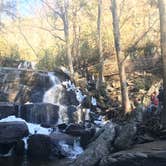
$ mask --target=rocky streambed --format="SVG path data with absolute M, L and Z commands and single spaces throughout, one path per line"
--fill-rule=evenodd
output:
M 150 120 L 145 120 L 144 123 L 137 121 L 137 113 L 128 118 L 124 121 L 114 121 L 109 119 L 106 123 L 98 113 L 93 111 L 97 106 L 97 102 L 93 96 L 88 97 L 78 88 L 71 82 L 69 76 L 59 70 L 52 72 L 46 72 L 8 68 L 1 68 L 0 71 L 0 156 L 0 165 L 5 166 L 10 166 L 14 165 L 18 166 L 55 165 L 63 166 L 67 165 L 72 166 L 126 166 L 130 165 L 135 166 L 166 166 L 165 154 L 166 150 L 166 141 L 161 139 L 165 139 L 166 132 L 161 130 L 160 125 L 156 116 L 150 116 Z

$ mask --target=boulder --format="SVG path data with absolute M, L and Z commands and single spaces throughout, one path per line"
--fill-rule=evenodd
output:
M 74 143 L 74 138 L 71 136 L 64 133 L 56 132 L 54 132 L 50 134 L 51 142 L 56 145 L 57 145 L 61 142 L 62 142 L 69 145 L 73 145 Z
M 16 142 L 14 147 L 14 151 L 15 155 L 19 156 L 23 156 L 24 154 L 25 148 L 25 144 L 23 140 L 20 140 Z
M 50 135 L 52 147 L 52 153 L 51 151 L 52 156 L 59 157 L 59 158 L 64 157 L 66 157 L 70 155 L 68 152 L 69 147 L 73 147 L 74 143 L 74 139 L 73 137 L 63 133 L 59 133 L 56 132 L 52 133 Z M 65 147 L 67 148 L 64 148 Z
M 0 156 L 4 156 L 8 154 L 8 155 L 12 155 L 13 147 L 14 149 L 15 143 L 13 142 L 11 143 L 0 143 Z
M 87 129 L 81 134 L 80 141 L 80 145 L 85 149 L 90 142 L 93 137 L 94 136 L 96 131 L 95 128 L 89 128 L 91 129 Z
M 117 125 L 116 128 L 116 136 L 115 140 L 113 144 L 113 146 L 117 151 L 129 148 L 132 144 L 133 143 L 133 139 L 136 133 L 136 127 L 134 123 L 127 123 L 123 125 Z
M 63 123 L 62 124 L 58 124 L 58 129 L 61 131 L 65 130 L 67 126 L 67 124 Z
M 28 136 L 29 133 L 28 128 L 26 124 L 26 123 L 18 121 L 15 121 L 11 122 L 0 122 L 0 143 L 4 143 L 2 144 L 16 142 L 24 137 Z
M 147 158 L 148 156 L 146 154 L 138 152 L 128 153 L 123 153 L 119 152 L 119 153 L 114 154 L 103 158 L 100 162 L 99 166 L 131 166 L 129 165 L 136 166 L 144 166 L 142 165 Z
M 76 106 L 70 105 L 72 106 L 68 106 L 67 110 L 69 121 L 69 123 L 72 123 L 77 122 L 78 118 L 77 116 L 76 118 L 77 113 L 76 115 L 77 110 Z
M 97 135 L 95 140 L 91 143 L 89 145 L 85 151 L 79 156 L 78 157 L 71 165 L 78 166 L 93 166 L 98 165 L 99 162 L 102 158 L 110 153 L 111 145 L 114 140 L 115 136 L 115 124 L 109 123 L 107 125 L 102 128 L 99 135 Z
M 13 103 L 5 102 L 0 102 L 0 119 L 2 119 L 12 115 L 16 115 L 17 111 L 17 109 Z
M 79 103 L 76 97 L 76 93 L 72 90 L 68 91 L 69 90 L 65 90 L 64 95 L 64 96 L 61 101 L 61 104 L 69 106 L 71 105 L 75 105 L 75 106 L 79 105 Z
M 165 166 L 166 164 L 166 150 L 165 152 L 166 146 L 166 141 L 154 141 L 154 142 L 136 145 L 134 146 L 130 149 L 114 153 L 103 157 L 100 161 L 98 165 L 101 166 L 131 166 L 129 165 L 136 166 Z
M 82 134 L 85 130 L 86 129 L 82 126 L 78 124 L 72 124 L 68 125 L 69 126 L 65 129 L 65 133 L 73 136 L 78 136 L 78 137 L 82 135 Z
M 40 134 L 36 134 L 31 136 L 30 136 L 28 140 L 28 149 L 27 153 L 29 157 L 34 158 L 47 158 L 45 159 L 49 158 L 50 154 L 51 156 L 51 140 L 49 136 Z

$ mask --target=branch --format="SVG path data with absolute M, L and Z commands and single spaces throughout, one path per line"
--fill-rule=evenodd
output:
M 56 14 L 63 20 L 63 14 L 57 11 L 46 2 L 44 1 L 46 0 L 41 0 L 44 4 Z
M 133 46 L 139 45 L 138 44 L 147 34 L 153 27 L 156 23 L 158 20 L 157 18 L 153 23 L 147 30 L 147 31 L 144 32 L 132 45 Z M 125 63 L 123 62 L 127 59 L 128 55 L 123 59 L 122 63 Z
M 32 27 L 28 25 L 25 25 L 25 26 L 33 28 L 41 29 L 50 33 L 53 37 L 57 38 L 62 41 L 65 42 L 65 40 L 59 36 L 58 36 L 55 34 L 49 29 L 39 26 L 34 26 Z
M 23 32 L 20 25 L 20 19 L 19 21 L 19 25 L 18 26 L 20 33 L 21 34 L 28 45 L 32 50 L 36 57 L 38 58 L 38 55 L 35 50 L 31 44 L 28 40 L 24 33 Z
M 153 23 L 147 30 L 148 31 L 146 31 L 135 41 L 133 45 L 137 45 L 146 35 L 153 27 L 156 23 L 158 20 L 157 18 Z

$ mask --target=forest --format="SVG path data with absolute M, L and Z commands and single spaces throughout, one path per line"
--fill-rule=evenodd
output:
M 129 166 L 165 166 L 166 139 L 166 0 L 34 0 L 0 0 L 0 165 L 5 166 L 20 165 L 31 166 L 35 165 L 44 166 L 64 165 L 75 166 Z

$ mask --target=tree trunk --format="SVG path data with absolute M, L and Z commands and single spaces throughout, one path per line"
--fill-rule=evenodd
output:
M 164 128 L 166 128 L 166 0 L 158 0 L 159 9 L 160 19 L 160 39 L 161 45 L 160 43 L 161 47 L 161 53 L 163 65 L 163 80 L 164 96 L 164 108 L 162 112 L 161 120 Z
M 102 0 L 98 0 L 98 18 L 97 23 L 98 39 L 98 46 L 100 58 L 99 67 L 99 72 L 98 81 L 97 88 L 98 90 L 101 86 L 102 88 L 102 84 L 104 80 L 103 75 L 103 60 L 104 62 L 103 58 L 102 43 L 101 26 L 101 22 L 102 8 Z
M 69 4 L 68 0 L 64 0 L 64 9 L 65 9 L 63 21 L 64 25 L 65 43 L 66 41 L 66 55 L 67 57 L 69 70 L 72 76 L 73 76 L 74 71 L 73 67 L 73 63 L 71 53 L 70 43 L 69 36 L 69 27 L 68 14 L 68 10 Z
M 123 108 L 125 112 L 130 112 L 131 110 L 130 102 L 129 99 L 128 94 L 128 90 L 127 86 L 126 77 L 124 61 L 125 58 L 123 52 L 121 51 L 120 42 L 120 37 L 119 24 L 119 20 L 117 12 L 117 7 L 116 0 L 111 0 L 112 5 L 111 12 L 112 10 L 113 26 L 114 40 L 116 52 L 117 59 L 119 71 L 120 80 L 121 88 L 122 105 Z

